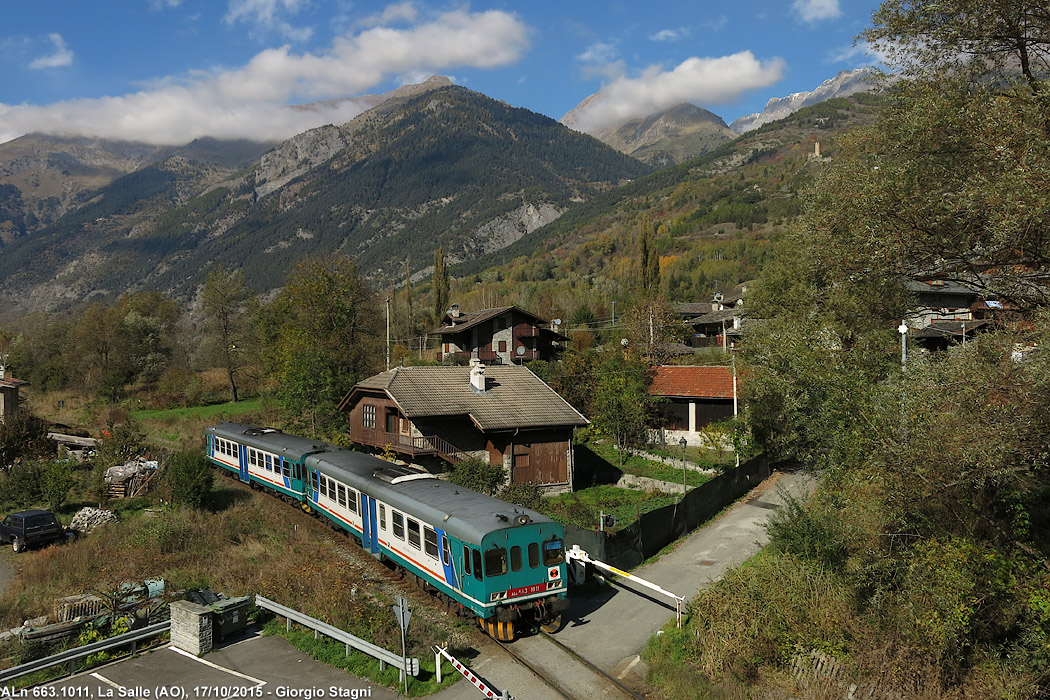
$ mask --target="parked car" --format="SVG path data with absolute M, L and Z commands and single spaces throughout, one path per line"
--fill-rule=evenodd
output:
M 48 544 L 66 539 L 66 531 L 52 512 L 44 510 L 28 510 L 7 515 L 0 525 L 0 543 L 6 544 L 10 543 L 15 552 L 22 552 L 28 547 Z

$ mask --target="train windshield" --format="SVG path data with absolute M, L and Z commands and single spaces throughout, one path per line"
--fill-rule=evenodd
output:
M 544 543 L 543 548 L 543 553 L 544 565 L 548 567 L 559 565 L 564 561 L 564 548 L 560 539 L 553 539 Z
M 486 577 L 498 576 L 507 573 L 507 553 L 505 549 L 497 547 L 485 551 L 484 558 L 484 573 Z

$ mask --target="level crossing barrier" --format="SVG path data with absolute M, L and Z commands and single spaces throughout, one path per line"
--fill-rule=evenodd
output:
M 442 647 L 434 646 L 435 653 L 436 679 L 437 683 L 441 684 L 441 671 L 442 657 L 446 658 L 458 672 L 480 691 L 486 698 L 504 700 L 512 700 L 509 692 L 505 689 L 501 694 L 491 688 L 467 667 L 447 652 L 447 647 Z

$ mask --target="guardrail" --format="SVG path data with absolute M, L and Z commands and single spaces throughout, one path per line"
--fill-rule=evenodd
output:
M 171 623 L 166 621 L 72 649 L 41 659 L 23 664 L 0 672 L 0 683 L 6 684 L 16 678 L 62 664 L 68 664 L 69 675 L 74 674 L 76 662 L 93 654 L 131 644 L 131 653 L 135 653 L 139 642 L 169 631 Z
M 419 659 L 402 657 L 321 621 L 270 600 L 257 594 L 255 600 L 256 606 L 269 610 L 286 619 L 289 630 L 292 621 L 315 630 L 315 638 L 318 632 L 346 644 L 348 654 L 351 647 L 368 654 L 379 660 L 381 664 L 381 669 L 388 664 L 414 677 L 419 675 Z

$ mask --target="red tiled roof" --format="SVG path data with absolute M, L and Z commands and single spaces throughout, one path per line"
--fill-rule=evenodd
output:
M 650 388 L 650 394 L 656 396 L 703 398 L 718 398 L 729 399 L 733 398 L 733 380 L 731 368 L 723 366 L 659 366 L 654 369 L 653 378 Z
M 29 385 L 30 382 L 23 380 L 17 379 L 13 377 L 7 377 L 0 380 L 0 386 L 7 388 L 15 388 Z

